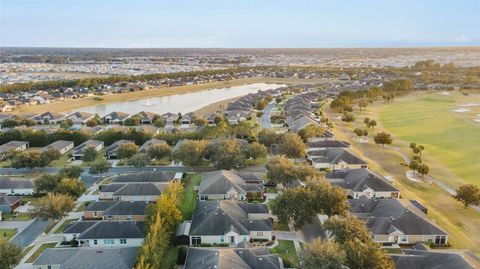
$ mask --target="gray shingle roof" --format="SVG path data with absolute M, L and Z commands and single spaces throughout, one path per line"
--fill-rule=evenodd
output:
M 447 235 L 445 232 L 435 225 L 419 214 L 414 212 L 410 209 L 405 207 L 398 199 L 379 199 L 377 200 L 360 198 L 362 199 L 350 199 L 349 202 L 351 206 L 350 211 L 355 215 L 366 222 L 367 227 L 375 234 L 388 234 L 395 230 L 399 230 L 407 235 Z
M 348 148 L 352 145 L 351 144 L 345 141 L 335 140 L 322 140 L 320 141 L 308 142 L 307 144 L 308 148 L 326 148 L 337 147 Z
M 118 221 L 80 221 L 66 227 L 63 233 L 66 234 L 76 233 L 80 234 L 77 239 L 94 239 L 117 238 L 144 238 L 144 222 Z
M 369 170 L 364 168 L 360 169 L 347 169 L 336 171 L 330 172 L 325 174 L 325 178 L 333 184 L 341 187 L 347 189 L 354 191 L 364 191 L 367 187 L 377 191 L 394 192 L 398 190 L 383 178 Z
M 95 140 L 87 140 L 87 141 L 72 149 L 72 153 L 75 154 L 84 154 L 85 150 L 91 147 L 95 148 L 104 143 L 103 141 Z
M 224 235 L 230 231 L 234 231 L 242 235 L 248 235 L 250 231 L 272 231 L 272 224 L 270 220 L 248 220 L 248 213 L 240 206 L 241 202 L 226 200 L 221 201 L 199 201 L 196 206 L 190 229 L 190 235 Z M 252 209 L 256 205 L 252 205 L 247 207 L 252 214 L 256 209 Z M 258 210 L 263 212 L 264 206 L 259 206 Z
M 174 179 L 175 173 L 165 172 L 142 172 L 140 173 L 128 174 L 117 176 L 112 178 L 111 182 L 114 183 L 143 183 L 152 182 L 150 183 L 159 182 L 168 182 Z
M 396 269 L 442 269 L 446 268 L 465 269 L 473 269 L 474 267 L 465 261 L 465 259 L 460 255 L 456 253 L 434 252 L 425 251 L 421 250 L 404 250 L 405 254 L 401 255 L 391 255 L 393 261 L 394 261 Z
M 11 141 L 9 142 L 4 144 L 0 146 L 0 153 L 7 152 L 12 149 L 16 149 L 24 145 L 28 145 L 29 143 L 30 142 L 20 141 Z
M 233 268 L 238 269 L 279 269 L 283 267 L 277 254 L 269 254 L 269 253 L 267 248 L 235 249 L 215 249 L 195 248 L 193 247 L 189 249 L 185 263 L 185 269 L 209 269 L 213 268 L 222 269 L 229 269 Z
M 246 194 L 248 192 L 262 192 L 262 187 L 258 184 L 247 184 L 243 178 L 238 174 L 233 171 L 224 170 L 215 171 L 204 173 L 199 188 L 199 194 L 226 194 L 231 188 L 235 189 L 238 193 L 242 194 Z
M 318 161 L 323 160 L 328 160 L 329 163 L 333 164 L 337 164 L 343 161 L 348 164 L 367 164 L 367 162 L 366 162 L 348 150 L 347 150 L 343 148 L 327 148 L 327 149 L 316 151 L 317 156 L 321 156 L 318 158 L 313 158 L 312 160 Z
M 148 203 L 141 201 L 97 201 L 89 204 L 85 209 L 85 211 L 103 211 L 103 215 L 145 215 L 145 210 Z
M 9 178 L 0 178 L 0 189 L 34 189 L 34 183 L 30 180 L 12 180 Z
M 54 248 L 46 249 L 35 261 L 32 265 L 59 265 L 61 269 L 75 268 L 76 269 L 105 269 L 109 268 L 122 269 L 131 269 L 135 264 L 138 248 L 134 247 L 127 247 L 123 248 L 109 248 L 98 250 L 100 249 L 88 248 Z

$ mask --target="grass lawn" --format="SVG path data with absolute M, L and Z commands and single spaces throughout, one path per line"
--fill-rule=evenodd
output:
M 274 222 L 272 227 L 274 231 L 289 231 L 289 229 L 288 224 L 279 222 Z
M 3 221 L 4 220 L 10 220 L 25 221 L 30 220 L 34 218 L 34 215 L 30 213 L 25 213 L 13 214 L 7 213 L 9 214 L 2 214 Z
M 382 248 L 382 250 L 388 254 L 403 254 L 403 252 L 401 248 Z
M 26 263 L 33 263 L 40 255 L 43 251 L 49 248 L 53 248 L 55 247 L 57 243 L 45 243 L 47 244 L 42 244 L 26 261 Z
M 368 143 L 358 143 L 353 132 L 354 127 L 364 126 L 363 119 L 366 115 L 372 119 L 376 119 L 377 104 L 374 104 L 361 113 L 356 112 L 357 120 L 353 123 L 346 123 L 338 119 L 339 114 L 326 109 L 327 115 L 334 124 L 334 132 L 337 139 L 345 140 L 353 144 L 352 151 L 369 163 L 369 168 L 386 176 L 391 176 L 395 181 L 395 186 L 401 191 L 401 198 L 406 199 L 416 199 L 427 207 L 429 211 L 428 216 L 431 221 L 437 224 L 449 234 L 449 243 L 455 248 L 465 248 L 472 249 L 475 253 L 480 253 L 480 235 L 477 228 L 480 227 L 480 215 L 473 209 L 464 209 L 462 204 L 453 199 L 449 193 L 445 191 L 435 184 L 417 183 L 408 180 L 405 175 L 406 169 L 400 165 L 403 160 L 396 148 L 408 153 L 408 143 L 399 140 L 395 137 L 392 146 L 383 148 L 370 142 Z M 376 121 L 380 124 L 373 133 L 383 129 L 379 120 Z M 367 140 L 373 141 L 373 136 L 371 133 Z M 428 145 L 425 151 L 429 151 Z
M 61 155 L 59 159 L 52 162 L 49 166 L 52 167 L 66 167 L 70 164 L 69 163 L 68 161 L 71 157 L 69 153 L 64 153 L 66 154 Z
M 184 185 L 183 201 L 181 206 L 181 210 L 182 214 L 184 220 L 188 220 L 192 217 L 195 206 L 197 199 L 197 193 L 198 192 L 194 191 L 194 186 L 198 186 L 200 183 L 202 175 L 198 173 L 194 174 L 191 174 L 187 175 L 183 181 Z
M 299 263 L 299 261 L 294 245 L 293 241 L 279 240 L 278 239 L 279 245 L 274 248 L 270 249 L 270 253 L 273 254 L 279 254 L 280 257 L 284 260 L 285 266 L 286 267 L 297 267 Z
M 83 212 L 85 209 L 88 203 L 89 205 L 89 202 L 88 202 L 84 202 L 74 211 L 79 212 Z
M 59 233 L 63 232 L 64 229 L 66 225 L 73 223 L 78 221 L 80 219 L 68 219 L 64 221 L 54 232 L 55 234 L 59 234 Z
M 437 93 L 433 93 L 409 96 L 396 100 L 391 104 L 379 107 L 379 112 L 381 124 L 396 137 L 406 142 L 413 142 L 424 145 L 427 156 L 440 162 L 426 162 L 432 166 L 431 172 L 441 172 L 433 175 L 453 188 L 468 183 L 480 185 L 480 179 L 478 175 L 480 168 L 480 124 L 473 121 L 480 112 L 480 106 L 466 107 L 458 107 L 458 105 L 470 103 L 480 103 L 480 95 L 464 96 L 456 91 L 450 96 L 441 95 Z M 458 177 L 453 177 L 438 170 L 440 166 L 444 166 Z M 471 111 L 460 113 L 451 111 L 460 108 L 468 109 Z
M 278 193 L 278 189 L 275 187 L 267 187 L 266 189 L 265 187 L 265 192 L 268 193 Z
M 178 255 L 178 247 L 174 246 L 171 246 L 168 250 L 164 257 L 163 256 L 163 261 L 160 267 L 160 269 L 171 269 L 176 268 L 176 263 Z
M 8 240 L 14 236 L 17 232 L 17 230 L 15 229 L 0 229 L 0 238 Z
M 22 258 L 26 256 L 25 255 L 29 253 L 29 251 L 36 245 L 31 245 L 29 246 L 22 251 L 21 256 Z
M 47 228 L 46 228 L 44 232 L 47 234 L 51 231 L 58 222 L 58 220 L 53 221 Z
M 22 196 L 22 202 L 26 202 L 24 203 L 30 202 L 30 205 L 35 206 L 39 205 L 39 200 L 42 198 L 39 196 Z

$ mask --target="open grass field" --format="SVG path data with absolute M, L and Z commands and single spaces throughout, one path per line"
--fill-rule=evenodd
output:
M 450 194 L 435 184 L 421 183 L 413 182 L 407 179 L 405 175 L 406 169 L 399 164 L 403 161 L 399 151 L 409 154 L 408 143 L 395 137 L 392 145 L 388 147 L 382 147 L 371 142 L 365 143 L 358 143 L 353 132 L 354 127 L 364 127 L 363 118 L 367 116 L 373 119 L 376 119 L 379 124 L 373 133 L 380 131 L 384 129 L 379 120 L 378 113 L 384 105 L 382 104 L 375 104 L 360 113 L 355 111 L 357 120 L 352 123 L 346 123 L 340 120 L 340 114 L 333 112 L 327 108 L 324 111 L 334 124 L 334 132 L 337 139 L 349 141 L 352 145 L 352 151 L 369 163 L 369 168 L 385 176 L 391 176 L 395 181 L 395 185 L 401 192 L 401 198 L 406 199 L 415 199 L 419 201 L 429 209 L 428 216 L 431 221 L 437 224 L 449 234 L 449 241 L 453 248 L 464 249 L 470 249 L 479 255 L 480 251 L 480 235 L 477 228 L 480 227 L 480 214 L 471 208 L 465 210 L 461 203 L 453 199 Z M 425 156 L 428 160 L 435 178 L 439 172 L 436 167 L 432 167 L 432 164 L 436 159 Z M 454 175 L 447 168 L 443 168 L 442 173 Z M 366 138 L 370 141 L 373 141 L 373 134 L 371 134 Z M 441 163 L 437 162 L 438 170 L 442 167 Z M 429 145 L 425 150 L 429 152 Z M 403 100 L 397 100 L 393 102 L 400 102 Z
M 474 95 L 464 96 L 456 91 L 448 95 L 442 95 L 435 92 L 433 93 L 409 96 L 396 100 L 391 104 L 374 108 L 379 115 L 380 121 L 384 128 L 398 138 L 406 142 L 415 142 L 425 146 L 427 156 L 433 158 L 458 177 L 452 177 L 442 173 L 434 174 L 437 178 L 452 187 L 457 187 L 462 184 L 471 183 L 480 186 L 480 179 L 477 174 L 480 170 L 480 124 L 472 119 L 480 118 L 480 95 Z M 471 110 L 464 112 L 452 112 L 456 109 L 466 109 Z M 432 172 L 440 166 L 434 162 Z M 478 106 L 460 106 L 467 104 L 478 104 Z

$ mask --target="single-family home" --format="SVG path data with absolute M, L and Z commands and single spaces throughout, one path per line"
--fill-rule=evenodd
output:
M 360 219 L 365 221 L 366 225 L 372 233 L 372 237 L 375 242 L 382 243 L 410 244 L 423 243 L 430 243 L 438 245 L 446 245 L 448 242 L 448 234 L 436 225 L 429 221 L 425 214 L 408 200 L 394 199 L 371 199 L 362 198 L 358 199 L 349 199 L 351 213 Z
M 59 122 L 65 119 L 65 115 L 61 114 L 62 113 L 45 112 L 44 113 L 37 115 L 33 117 L 33 120 L 39 124 L 47 123 L 54 124 Z
M 87 140 L 85 142 L 74 148 L 73 148 L 72 152 L 72 156 L 73 156 L 75 160 L 80 160 L 84 156 L 85 152 L 88 148 L 92 148 L 97 152 L 101 150 L 104 146 L 104 142 L 99 140 Z
M 372 198 L 400 198 L 400 191 L 383 177 L 366 168 L 354 169 L 347 169 L 337 170 L 325 174 L 325 179 L 334 185 L 341 187 L 346 190 L 349 197 L 356 199 L 361 197 Z
M 115 184 L 138 183 L 144 183 L 163 184 L 167 184 L 171 181 L 176 180 L 180 180 L 183 174 L 181 173 L 168 172 L 146 171 L 147 172 L 142 172 L 129 174 L 125 174 L 112 177 L 110 184 Z
M 119 147 L 124 144 L 131 143 L 135 143 L 134 141 L 130 140 L 118 140 L 106 148 L 105 150 L 107 158 L 108 159 L 113 160 L 111 159 L 116 159 L 118 158 L 117 153 Z
M 19 196 L 12 196 L 1 193 L 0 194 L 0 211 L 4 213 L 10 213 L 14 211 L 17 207 L 21 205 L 21 197 Z
M 148 153 L 148 150 L 152 147 L 157 145 L 166 144 L 167 144 L 166 141 L 158 139 L 149 139 L 151 140 L 147 140 L 139 149 L 140 152 L 143 153 Z
M 167 125 L 171 125 L 177 122 L 179 118 L 179 115 L 177 114 L 168 112 L 168 113 L 163 114 L 163 116 L 165 119 L 165 121 Z
M 116 112 L 114 111 L 102 117 L 101 120 L 104 124 L 122 124 L 124 120 L 130 117 L 130 114 L 122 112 Z
M 198 193 L 200 200 L 224 200 L 228 199 L 243 200 L 247 200 L 250 195 L 257 197 L 261 197 L 263 193 L 263 185 L 256 183 L 247 183 L 245 179 L 241 177 L 247 175 L 227 170 L 218 170 L 220 171 L 207 172 L 203 174 Z
M 35 188 L 34 183 L 30 180 L 18 179 L 4 178 L 0 178 L 0 194 L 15 195 L 31 195 L 35 192 Z
M 0 146 L 0 159 L 3 160 L 9 152 L 18 152 L 26 150 L 29 146 L 29 142 L 23 141 L 11 141 L 9 142 L 4 144 Z
M 55 150 L 61 153 L 59 154 L 64 154 L 70 150 L 74 148 L 74 142 L 72 141 L 59 140 L 57 141 L 52 143 L 42 148 L 41 151 L 54 150 Z
M 189 247 L 185 262 L 184 269 L 213 269 L 211 268 L 222 269 L 238 268 L 247 269 L 282 269 L 284 268 L 282 259 L 276 254 L 270 254 L 269 249 L 265 247 L 257 248 L 216 248 L 218 249 L 210 248 Z
M 66 117 L 67 120 L 72 120 L 75 125 L 82 125 L 87 123 L 87 122 L 95 117 L 95 114 L 86 112 L 74 112 Z
M 317 140 L 315 141 L 309 141 L 307 144 L 307 151 L 312 151 L 323 150 L 329 148 L 342 148 L 349 149 L 351 148 L 351 144 L 345 141 L 337 140 Z
M 100 186 L 100 190 L 99 199 L 104 200 L 109 200 L 136 201 L 142 201 L 153 202 L 157 200 L 161 193 L 167 186 L 166 184 L 162 186 L 157 184 L 149 183 L 128 183 L 124 184 L 112 184 L 104 185 Z
M 247 242 L 251 240 L 272 240 L 272 222 L 269 215 L 268 206 L 265 204 L 249 204 L 238 201 L 198 201 L 195 208 L 191 223 L 186 231 L 190 238 L 190 245 L 196 246 L 203 244 L 227 244 L 235 246 L 243 242 Z
M 444 269 L 448 268 L 463 269 L 475 269 L 474 265 L 470 264 L 461 254 L 453 252 L 438 251 L 434 251 L 426 249 L 419 250 L 417 249 L 404 249 L 402 254 L 392 254 L 391 257 L 395 265 L 395 269 Z
M 141 125 L 142 124 L 153 124 L 154 122 L 155 117 L 158 117 L 159 115 L 155 113 L 144 111 L 142 111 L 138 113 L 133 116 L 139 117 Z
M 123 269 L 132 269 L 135 265 L 138 253 L 138 247 L 125 247 L 100 249 L 88 248 L 70 248 L 48 248 L 42 252 L 38 258 L 32 264 L 33 268 L 38 269 L 65 269 L 69 268 L 82 269 L 104 269 L 108 268 Z
M 140 247 L 144 238 L 144 222 L 124 221 L 80 221 L 73 224 L 67 224 L 62 234 L 65 241 L 70 241 L 74 239 L 79 242 L 79 246 L 84 247 L 106 248 L 115 247 Z
M 317 169 L 324 169 L 337 170 L 347 168 L 353 169 L 362 168 L 368 168 L 368 163 L 357 156 L 350 151 L 346 149 L 342 148 L 328 148 L 322 150 L 312 151 L 308 152 L 308 159 L 312 162 L 312 166 Z
M 148 203 L 141 201 L 116 201 L 111 200 L 107 201 L 96 201 L 91 203 L 85 208 L 84 213 L 84 219 L 97 219 L 121 221 L 121 220 L 130 221 L 145 221 L 145 210 Z

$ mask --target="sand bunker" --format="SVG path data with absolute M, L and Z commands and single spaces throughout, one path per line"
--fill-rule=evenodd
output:
M 471 110 L 469 109 L 464 108 L 461 108 L 452 110 L 453 112 L 457 112 L 461 113 L 468 112 Z
M 460 107 L 469 107 L 480 106 L 480 104 L 478 103 L 466 103 L 468 104 L 457 105 Z
M 473 119 L 474 122 L 479 123 L 480 123 L 480 119 Z
M 448 92 L 443 92 L 439 93 L 441 95 L 450 96 L 452 95 Z

